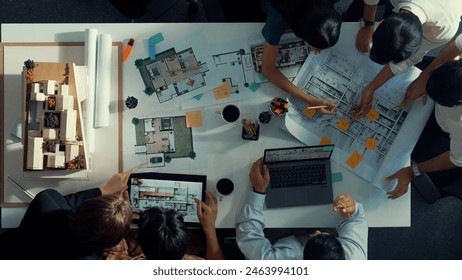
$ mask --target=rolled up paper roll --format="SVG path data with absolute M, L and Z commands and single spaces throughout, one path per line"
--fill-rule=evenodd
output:
M 112 40 L 111 35 L 107 34 L 100 34 L 98 41 L 98 50 L 97 57 L 96 78 L 95 101 L 95 128 L 101 127 L 105 127 L 109 125 L 110 113 L 110 109 L 111 71 L 112 47 Z
M 95 138 L 94 123 L 95 101 L 95 90 L 97 50 L 97 43 L 98 31 L 95 29 L 85 29 L 85 44 L 84 63 L 87 67 L 88 83 L 88 93 L 86 100 L 84 101 L 85 111 L 85 126 L 84 124 L 85 139 L 87 146 L 89 152 L 95 152 Z

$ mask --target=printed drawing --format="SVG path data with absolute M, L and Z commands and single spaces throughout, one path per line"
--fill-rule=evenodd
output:
M 161 167 L 175 158 L 181 158 L 186 157 L 194 159 L 196 155 L 193 148 L 192 133 L 192 129 L 186 127 L 186 120 L 184 116 L 179 116 L 175 117 L 166 117 L 137 119 L 133 123 L 135 126 L 135 136 L 136 140 L 135 149 L 135 155 L 146 157 L 147 167 Z
M 338 52 L 331 52 L 321 63 L 315 64 L 309 74 L 296 81 L 299 87 L 316 97 L 330 100 L 338 105 L 333 115 L 328 115 L 309 117 L 304 117 L 304 126 L 319 137 L 332 140 L 336 144 L 336 148 L 351 154 L 356 151 L 362 155 L 361 161 L 375 168 L 379 167 L 389 150 L 406 118 L 408 113 L 398 106 L 400 100 L 395 92 L 387 92 L 385 87 L 377 91 L 371 109 L 365 118 L 355 119 L 351 118 L 352 110 L 352 105 L 360 102 L 362 91 L 366 84 L 367 73 L 359 64 Z M 291 99 L 292 106 L 299 114 L 304 115 L 306 104 L 297 100 Z
M 241 100 L 255 96 L 251 86 L 254 84 L 254 69 L 252 63 L 251 55 L 243 49 L 240 49 L 235 51 L 219 53 L 212 55 L 213 61 L 223 84 L 219 87 L 215 88 L 211 91 L 199 94 L 190 99 L 184 100 L 181 104 L 182 109 L 188 109 L 234 101 Z
M 277 61 L 277 67 L 281 69 L 284 68 L 298 66 L 300 67 L 304 62 L 308 56 L 309 52 L 309 47 L 307 43 L 303 40 L 297 38 L 295 41 L 283 42 L 279 45 L 279 51 Z M 262 69 L 263 45 L 251 46 L 252 59 L 255 71 L 261 73 Z
M 147 179 L 143 179 L 133 178 L 131 183 L 130 194 L 130 198 L 135 209 L 146 210 L 153 207 L 157 207 L 177 210 L 185 220 L 197 220 L 197 214 L 195 198 L 201 198 L 202 183 L 198 182 L 187 182 Z
M 245 49 L 240 49 L 240 50 L 232 52 L 217 54 L 212 56 L 215 64 L 220 75 L 224 81 L 228 81 L 230 88 L 231 94 L 235 93 L 236 94 L 241 93 L 243 89 L 248 87 L 253 80 L 252 76 L 253 74 L 252 63 L 251 58 L 249 53 L 245 53 Z
M 303 40 L 297 37 L 292 33 L 285 33 L 283 36 L 279 45 L 279 51 L 276 66 L 286 77 L 290 79 L 295 77 L 310 53 L 309 45 Z M 250 43 L 250 46 L 252 61 L 255 73 L 262 73 L 263 46 L 264 42 L 263 36 L 258 38 L 253 38 Z M 261 74 L 256 81 L 263 82 L 267 81 Z
M 160 103 L 166 102 L 175 98 L 202 88 L 206 86 L 206 74 L 209 70 L 206 63 L 202 63 L 198 61 L 192 48 L 188 48 L 177 53 L 174 48 L 172 48 L 157 54 L 154 60 L 148 58 L 135 60 L 135 65 L 139 70 L 146 88 L 145 93 L 150 95 L 155 93 Z

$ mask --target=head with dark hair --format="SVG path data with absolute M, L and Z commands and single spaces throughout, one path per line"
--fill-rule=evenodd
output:
M 129 231 L 132 217 L 132 211 L 130 205 L 121 195 L 108 195 L 92 198 L 85 201 L 78 207 L 74 215 L 70 219 L 70 226 L 77 239 L 83 244 L 91 248 L 98 249 L 110 248 L 118 244 Z
M 433 71 L 428 80 L 426 87 L 427 94 L 437 103 L 443 106 L 452 107 L 462 105 L 462 60 L 457 60 L 446 63 Z
M 321 1 L 320 0 L 316 1 L 296 0 L 288 1 L 274 0 L 270 2 L 273 6 L 287 22 L 293 31 L 295 35 L 304 40 L 310 45 L 318 49 L 326 49 L 335 45 L 339 39 L 341 24 L 342 24 L 341 17 L 335 10 L 331 2 L 327 0 Z
M 147 259 L 156 260 L 162 259 L 167 260 L 178 260 L 182 258 L 186 252 L 188 245 L 189 236 L 182 216 L 176 211 L 172 209 L 165 209 L 154 207 L 144 211 L 140 218 L 139 225 L 138 241 L 144 254 Z
M 341 244 L 336 237 L 328 234 L 319 233 L 309 238 L 304 248 L 304 260 L 345 260 L 345 255 L 344 250 Z
M 399 12 L 391 15 L 382 21 L 378 26 L 373 35 L 372 42 L 372 46 L 370 54 L 370 59 L 375 62 L 382 65 L 391 62 L 398 63 L 409 58 L 419 50 L 422 40 L 422 26 L 420 21 L 416 15 L 408 12 Z

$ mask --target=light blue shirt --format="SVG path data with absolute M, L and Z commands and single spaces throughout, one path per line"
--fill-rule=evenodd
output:
M 245 205 L 243 210 L 239 215 L 236 222 L 236 233 L 237 243 L 241 251 L 247 259 L 256 260 L 302 260 L 304 247 L 302 243 L 293 235 L 280 239 L 273 244 L 264 236 L 264 216 L 262 211 L 265 199 L 265 195 L 260 194 L 250 191 Z M 363 260 L 367 259 L 368 226 L 364 216 L 364 210 L 361 203 L 356 202 L 356 212 L 349 218 L 343 220 L 337 224 L 336 229 L 338 234 L 337 238 L 342 245 L 347 260 Z

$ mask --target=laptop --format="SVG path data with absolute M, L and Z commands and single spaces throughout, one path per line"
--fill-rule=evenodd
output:
M 273 208 L 307 205 L 329 204 L 333 202 L 333 194 L 330 159 L 335 145 L 322 145 L 318 146 L 308 146 L 273 149 L 265 149 L 264 154 L 264 164 L 268 167 L 270 174 L 270 183 L 266 191 L 266 208 Z
M 187 227 L 199 227 L 200 223 L 197 214 L 197 209 L 194 197 L 205 202 L 206 179 L 205 175 L 176 174 L 170 173 L 163 173 L 150 172 L 146 173 L 135 173 L 131 174 L 128 184 L 128 189 L 132 211 L 140 213 L 152 207 L 158 207 L 168 209 L 174 209 L 181 214 Z

